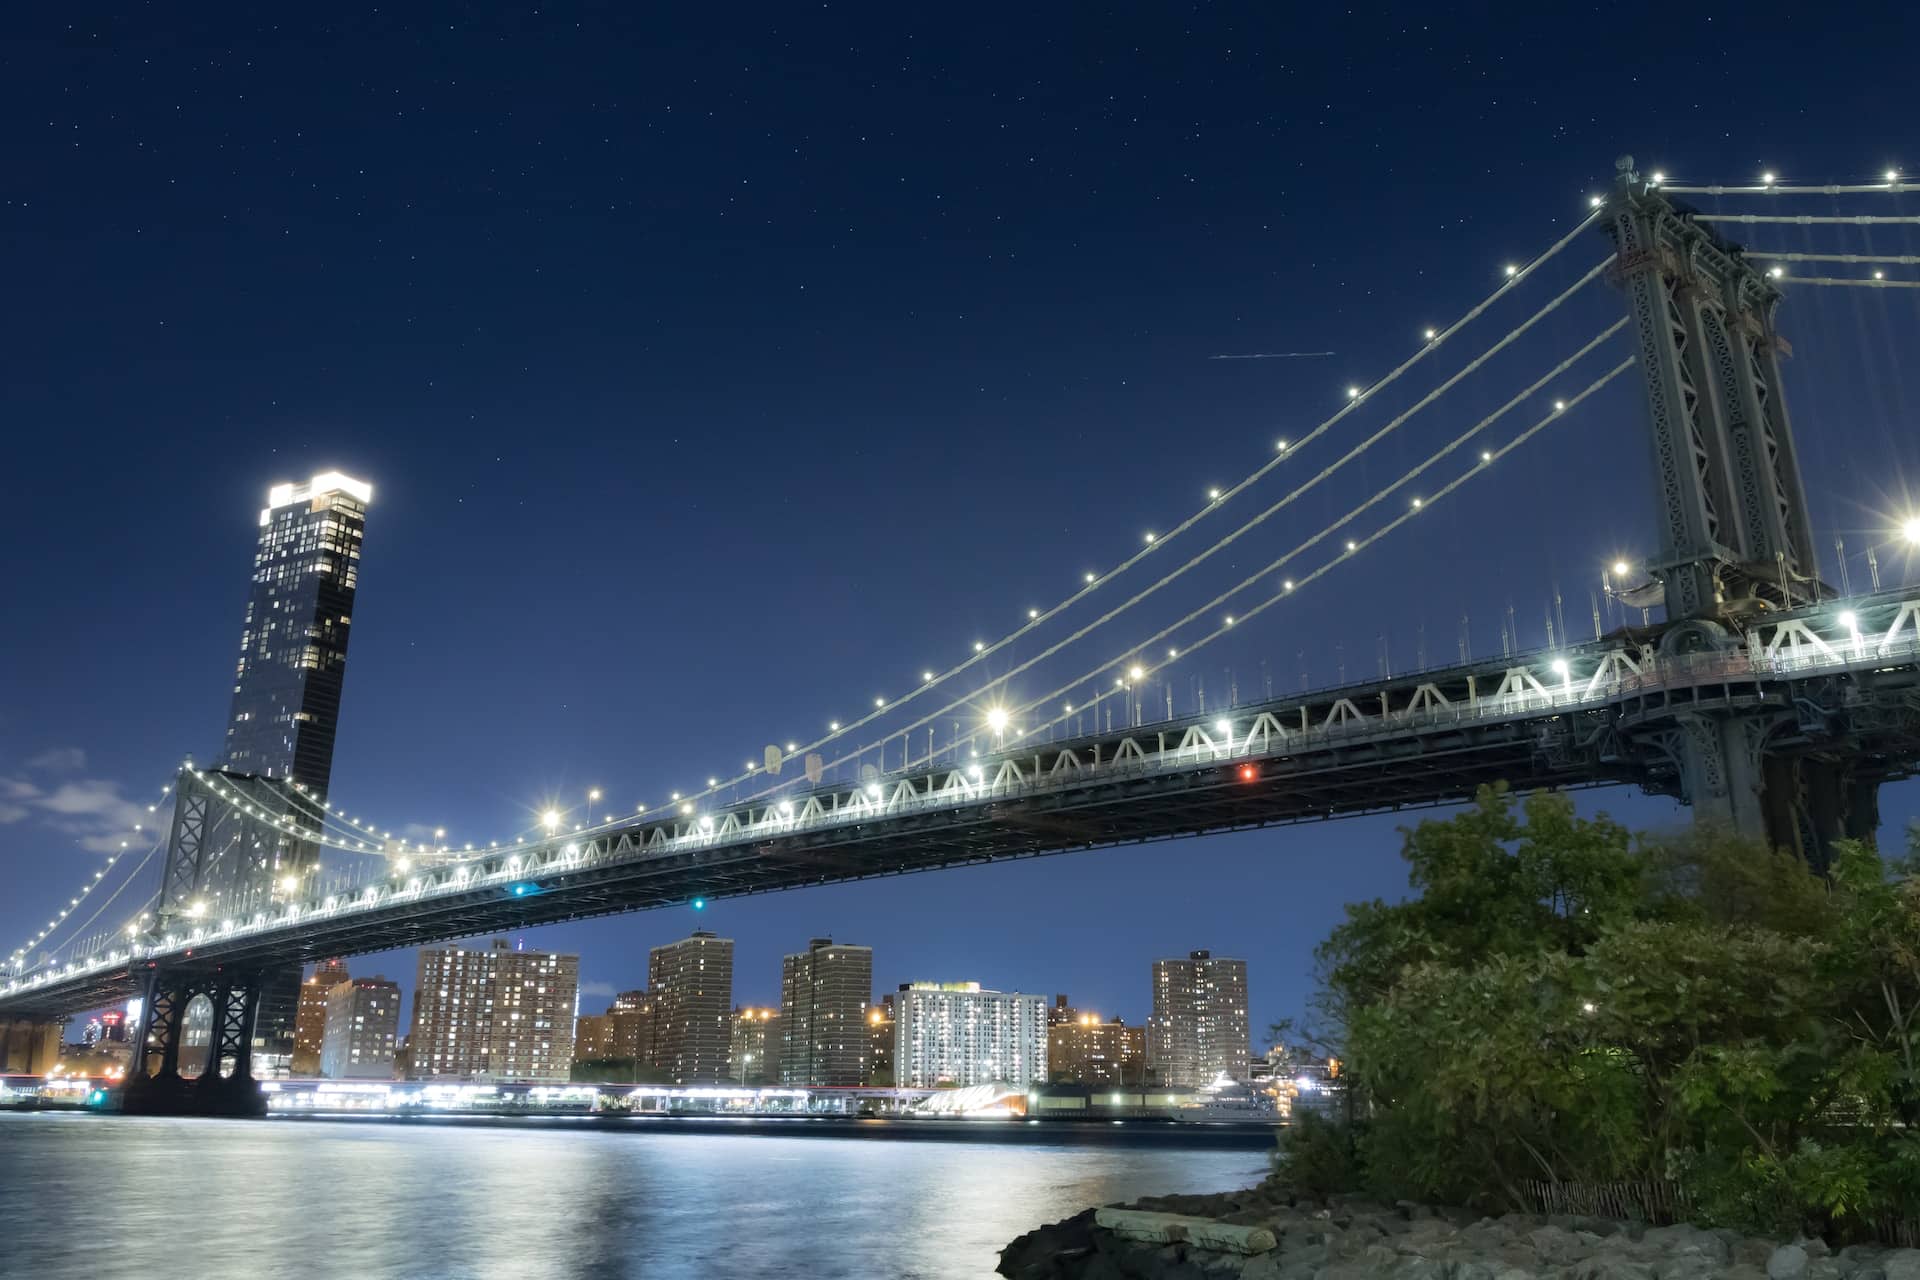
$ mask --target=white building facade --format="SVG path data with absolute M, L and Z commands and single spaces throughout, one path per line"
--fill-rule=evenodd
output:
M 1048 1036 L 1045 996 L 988 990 L 974 983 L 916 983 L 903 985 L 895 997 L 894 1034 L 894 1073 L 897 1086 L 923 1088 L 1004 1082 L 1022 1088 L 1046 1081 Z

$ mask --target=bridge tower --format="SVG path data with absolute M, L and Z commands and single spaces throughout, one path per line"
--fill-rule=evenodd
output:
M 1656 553 L 1646 567 L 1663 590 L 1668 624 L 1660 643 L 1664 654 L 1739 662 L 1747 623 L 1767 613 L 1816 604 L 1835 595 L 1819 579 L 1805 495 L 1782 386 L 1781 355 L 1789 350 L 1774 328 L 1782 293 L 1696 211 L 1669 198 L 1622 156 L 1603 224 L 1617 252 L 1611 275 L 1627 300 L 1645 386 L 1659 526 Z M 1756 705 L 1677 715 L 1648 731 L 1646 742 L 1678 765 L 1679 789 L 1699 820 L 1719 823 L 1799 852 L 1820 867 L 1834 838 L 1872 838 L 1877 822 L 1877 783 L 1857 776 L 1844 745 L 1844 725 L 1799 723 L 1793 708 L 1756 701 Z

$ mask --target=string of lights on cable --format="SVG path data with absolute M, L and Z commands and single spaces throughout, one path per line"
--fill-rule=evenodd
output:
M 1231 600 L 1236 594 L 1280 571 L 1298 555 L 1310 549 L 1462 447 L 1513 410 L 1540 393 L 1542 389 L 1627 326 L 1624 317 L 1595 336 L 1517 394 L 1402 475 L 1280 557 L 1138 644 L 1130 651 L 1136 653 L 1174 635 L 1183 626 Z M 1016 709 L 989 707 L 986 712 L 987 728 L 998 737 L 1009 732 L 1026 736 L 1014 722 L 1016 713 L 1023 714 L 1101 676 L 1117 664 L 1125 671 L 1147 674 L 1136 658 L 1106 660 Z M 1071 641 L 1072 636 L 1008 672 L 1009 677 L 1025 671 Z M 1156 670 L 1189 655 L 1198 645 L 1191 643 L 1169 649 L 1165 660 L 1155 665 Z M 1558 415 L 1597 389 L 1597 384 L 1574 399 L 1553 401 L 1553 412 Z M 1082 710 L 1090 710 L 1114 691 L 1098 689 Z M 1494 450 L 1483 450 L 1475 472 L 1491 464 L 1498 455 Z M 1410 501 L 1410 510 L 1418 511 L 1429 501 L 1417 496 Z M 942 753 L 930 753 L 909 765 L 930 763 Z M 1235 617 L 1225 617 L 1221 630 L 1232 627 Z M 1057 718 L 1036 726 L 1033 732 L 1059 722 Z M 1123 674 L 1116 687 L 1125 688 L 1129 677 Z M 1348 556 L 1358 549 L 1358 543 L 1348 543 Z M 772 793 L 770 789 L 755 793 L 754 799 Z M 1296 585 L 1287 581 L 1282 594 Z M 831 763 L 844 763 L 852 757 L 843 757 Z
M 130 848 L 134 838 L 143 836 L 149 825 L 144 823 L 134 823 L 128 836 L 118 841 L 118 850 L 108 854 L 104 865 L 93 872 L 78 891 L 70 897 L 67 905 L 59 909 L 43 928 L 8 955 L 9 965 L 16 967 L 30 957 L 31 952 L 51 937 L 103 880 L 108 870 L 115 866 Z M 159 805 L 172 792 L 172 783 L 160 787 L 161 801 L 146 806 L 149 813 L 156 813 Z

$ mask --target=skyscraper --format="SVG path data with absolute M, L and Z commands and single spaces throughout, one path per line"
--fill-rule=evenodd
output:
M 578 956 L 514 949 L 505 939 L 496 939 L 486 948 L 451 946 L 421 949 L 410 1034 L 411 1076 L 416 1079 L 565 1080 L 571 1071 L 578 978 Z
M 321 1069 L 321 1054 L 327 1021 L 328 999 L 332 987 L 349 979 L 350 975 L 344 961 L 336 958 L 323 961 L 301 985 L 298 998 L 294 1043 L 289 1069 L 293 1076 L 309 1077 L 319 1074 Z
M 326 472 L 303 484 L 283 483 L 272 488 L 260 517 L 261 530 L 244 624 L 222 766 L 231 771 L 296 781 L 323 799 L 329 785 L 367 504 L 371 501 L 371 486 L 337 472 Z
M 1222 1075 L 1244 1082 L 1249 1078 L 1250 1045 L 1246 963 L 1242 960 L 1213 958 L 1208 950 L 1196 950 L 1186 959 L 1162 959 L 1153 963 L 1153 1005 L 1148 1034 L 1148 1066 L 1157 1072 L 1161 1084 L 1192 1087 L 1206 1086 Z
M 865 946 L 835 945 L 830 938 L 814 938 L 806 951 L 783 957 L 779 1080 L 784 1084 L 814 1087 L 856 1086 L 865 1083 L 869 1060 L 866 1013 L 872 997 L 872 950 Z
M 650 950 L 649 981 L 655 1041 L 655 1064 L 674 1085 L 712 1084 L 728 1079 L 731 1036 L 733 941 L 699 930 L 690 937 Z
M 329 989 L 321 1058 L 321 1074 L 330 1079 L 389 1079 L 393 1078 L 398 1036 L 400 993 L 398 984 L 381 977 L 342 980 Z
M 894 1073 L 896 1086 L 925 1088 L 1005 1082 L 1020 1087 L 1047 1081 L 1047 1031 L 1044 996 L 985 990 L 977 983 L 905 983 L 896 995 Z

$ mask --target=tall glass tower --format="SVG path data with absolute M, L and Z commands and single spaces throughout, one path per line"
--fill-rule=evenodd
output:
M 322 800 L 328 789 L 370 485 L 337 472 L 326 472 L 303 484 L 274 485 L 260 516 L 261 529 L 247 607 L 222 767 L 230 771 L 298 782 Z

